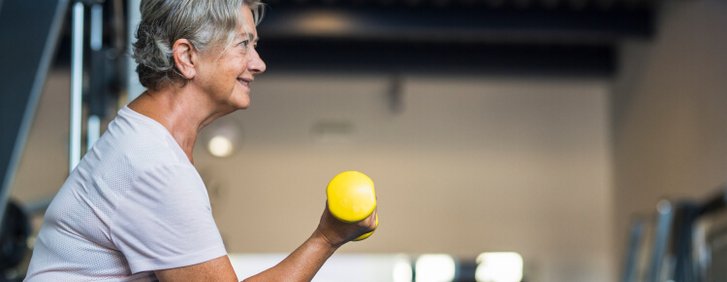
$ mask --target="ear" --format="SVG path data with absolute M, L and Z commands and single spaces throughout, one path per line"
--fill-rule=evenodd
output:
M 180 75 L 187 79 L 191 79 L 195 77 L 196 73 L 196 68 L 197 58 L 198 54 L 197 51 L 191 43 L 191 42 L 186 39 L 179 39 L 174 42 L 172 49 L 172 54 L 174 61 L 176 67 Z

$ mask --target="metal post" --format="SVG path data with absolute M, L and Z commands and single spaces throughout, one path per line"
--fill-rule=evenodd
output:
M 101 50 L 103 43 L 103 37 L 102 39 L 103 31 L 103 5 L 97 2 L 92 5 L 91 9 L 90 40 L 90 48 L 95 51 Z
M 623 273 L 622 282 L 636 282 L 637 280 L 638 262 L 641 248 L 643 241 L 643 237 L 645 232 L 646 222 L 641 219 L 635 219 L 632 224 L 629 236 Z
M 652 254 L 648 271 L 647 282 L 658 282 L 662 281 L 665 269 L 662 267 L 666 258 L 669 241 L 673 215 L 674 213 L 672 203 L 667 200 L 661 200 L 657 205 L 657 221 L 652 250 Z
M 136 40 L 135 35 L 136 30 L 141 20 L 140 6 L 141 0 L 129 0 L 127 6 L 128 11 L 127 34 L 127 47 L 129 50 L 133 50 L 132 45 Z M 135 71 L 137 64 L 131 56 L 127 56 L 127 85 L 126 85 L 128 96 L 127 102 L 133 101 L 133 100 L 146 90 L 141 84 Z
M 91 8 L 90 43 L 91 50 L 95 52 L 100 52 L 103 46 L 103 5 L 95 1 Z M 100 117 L 91 111 L 90 115 L 87 122 L 87 150 L 89 150 L 100 136 Z M 105 95 L 105 93 L 92 93 L 89 95 L 96 95 L 97 99 L 101 95 Z M 94 73 L 93 75 L 103 76 L 105 76 L 105 73 Z
M 69 146 L 69 174 L 76 167 L 80 160 L 81 154 L 82 109 L 83 53 L 84 14 L 84 4 L 81 2 L 77 2 L 73 5 L 72 16 L 72 35 L 71 74 L 71 92 Z

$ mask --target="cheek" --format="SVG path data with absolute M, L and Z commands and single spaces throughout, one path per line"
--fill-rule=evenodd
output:
M 238 63 L 232 64 L 227 65 L 225 68 L 225 73 L 230 77 L 236 79 L 237 77 L 241 77 L 244 72 L 246 68 L 246 64 L 242 63 L 239 63 L 239 60 Z
M 247 58 L 243 58 L 238 61 L 239 62 L 237 65 L 237 70 L 242 73 L 243 72 L 247 70 L 248 65 L 247 61 L 248 62 Z

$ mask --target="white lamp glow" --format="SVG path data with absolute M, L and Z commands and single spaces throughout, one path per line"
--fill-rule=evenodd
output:
M 426 255 L 421 255 L 417 260 L 415 266 L 415 282 L 446 282 L 455 280 L 456 264 L 453 257 L 445 254 L 430 254 Z
M 518 253 L 510 252 L 487 252 L 479 255 L 476 260 L 477 264 L 475 275 L 476 282 L 519 282 L 522 280 L 523 272 L 523 259 Z
M 214 156 L 219 157 L 227 157 L 231 155 L 234 150 L 234 146 L 232 142 L 229 138 L 222 136 L 218 136 L 211 138 L 208 144 L 208 149 L 210 153 Z
M 411 267 L 411 263 L 408 257 L 401 256 L 395 263 L 392 271 L 393 277 L 393 282 L 411 282 L 413 277 L 412 269 Z

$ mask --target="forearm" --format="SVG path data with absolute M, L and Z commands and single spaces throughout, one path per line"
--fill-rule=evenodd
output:
M 276 265 L 258 274 L 243 280 L 248 282 L 259 281 L 310 281 L 330 256 L 335 252 L 338 247 L 331 244 L 317 229 L 305 242 L 282 261 Z

